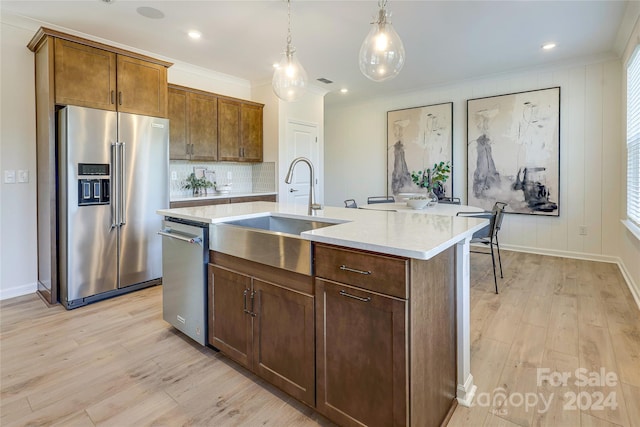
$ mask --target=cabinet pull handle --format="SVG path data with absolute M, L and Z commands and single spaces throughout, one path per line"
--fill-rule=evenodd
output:
M 110 97 L 111 104 L 115 104 L 115 91 L 113 90 L 111 90 Z
M 254 301 L 255 291 L 252 290 L 250 295 L 249 296 L 251 300 L 251 309 L 250 311 L 247 307 L 247 296 L 249 291 L 250 290 L 246 289 L 243 292 L 243 312 L 252 316 L 252 317 L 256 317 L 256 313 L 254 311 L 253 313 L 254 305 Z
M 246 288 L 243 292 L 243 312 L 247 314 L 251 314 L 251 313 L 247 308 L 247 295 L 249 290 L 247 289 Z
M 342 296 L 347 297 L 358 300 L 359 301 L 365 302 L 369 302 L 371 301 L 371 297 L 367 297 L 365 298 L 354 295 L 348 293 L 343 290 L 340 290 L 339 293 Z
M 340 268 L 340 270 L 352 272 L 361 274 L 366 275 L 370 275 L 373 273 L 370 271 L 366 271 L 355 269 L 345 266 L 347 265 L 342 265 L 338 268 Z
M 118 94 L 119 105 L 122 105 L 122 93 L 120 90 Z
M 254 290 L 252 290 L 250 295 L 251 301 L 251 310 L 250 314 L 252 317 L 256 317 L 257 314 L 255 313 L 254 308 L 254 304 L 255 300 L 254 297 L 256 293 Z

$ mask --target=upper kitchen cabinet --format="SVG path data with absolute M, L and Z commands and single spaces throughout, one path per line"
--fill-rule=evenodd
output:
M 188 92 L 173 87 L 169 87 L 168 92 L 168 117 L 170 120 L 170 159 L 175 160 L 188 160 L 190 153 L 190 146 L 188 141 L 187 128 L 187 119 L 188 115 L 187 106 L 187 102 Z
M 168 116 L 171 122 L 170 131 L 170 160 L 218 161 L 218 100 L 216 96 L 209 93 L 175 85 L 169 85 Z
M 53 70 L 50 90 L 56 105 L 73 105 L 159 117 L 167 117 L 167 67 L 172 64 L 151 58 L 45 28 L 41 28 L 29 44 L 29 48 L 37 54 L 43 51 L 47 53 L 48 59 L 46 66 Z
M 195 89 L 171 84 L 169 88 L 169 112 L 168 116 L 171 121 L 170 156 L 172 160 L 259 162 L 263 161 L 263 104 L 224 96 Z
M 263 158 L 263 105 L 248 101 L 223 98 L 219 98 L 219 147 L 218 152 L 219 160 L 246 162 L 261 162 Z
M 263 158 L 263 104 L 243 103 L 241 106 L 241 152 L 243 161 L 262 162 Z

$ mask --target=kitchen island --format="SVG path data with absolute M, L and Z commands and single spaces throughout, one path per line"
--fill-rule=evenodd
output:
M 475 391 L 470 371 L 469 336 L 469 241 L 472 234 L 486 224 L 485 220 L 418 213 L 413 214 L 325 207 L 312 218 L 330 224 L 300 232 L 296 239 L 311 242 L 311 269 L 308 275 L 286 266 L 277 268 L 221 251 L 214 244 L 216 232 L 229 227 L 228 222 L 270 216 L 292 219 L 308 219 L 307 207 L 265 202 L 247 203 L 161 210 L 159 214 L 166 217 L 209 224 L 212 238 L 209 273 L 209 343 L 231 358 L 341 425 L 437 425 L 445 421 L 457 402 L 469 406 Z

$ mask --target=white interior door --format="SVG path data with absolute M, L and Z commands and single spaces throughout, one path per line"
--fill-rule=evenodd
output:
M 313 184 L 316 190 L 316 197 L 318 197 L 318 173 L 321 169 L 319 163 L 320 159 L 318 141 L 318 130 L 316 124 L 303 123 L 295 121 L 289 121 L 287 124 L 288 158 L 286 164 L 287 169 L 293 160 L 298 157 L 305 157 L 309 159 L 313 165 L 316 173 L 314 182 Z M 287 202 L 304 205 L 308 204 L 310 187 L 310 174 L 309 169 L 305 163 L 298 163 L 295 168 L 293 178 L 291 184 L 284 184 L 285 197 Z

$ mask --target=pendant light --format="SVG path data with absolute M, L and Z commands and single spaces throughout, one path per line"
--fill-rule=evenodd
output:
M 359 54 L 359 66 L 362 73 L 368 78 L 374 81 L 380 82 L 397 76 L 405 63 L 405 51 L 401 40 L 388 19 L 390 15 L 386 10 L 387 0 L 379 0 L 378 5 L 379 9 L 377 21 L 371 23 L 372 27 L 369 33 L 362 44 Z
M 286 51 L 284 52 L 281 60 L 275 70 L 272 81 L 272 86 L 275 94 L 281 99 L 289 102 L 297 100 L 306 92 L 307 82 L 307 73 L 294 55 L 295 49 L 291 44 L 291 23 L 290 0 L 287 0 L 288 8 L 288 30 Z

